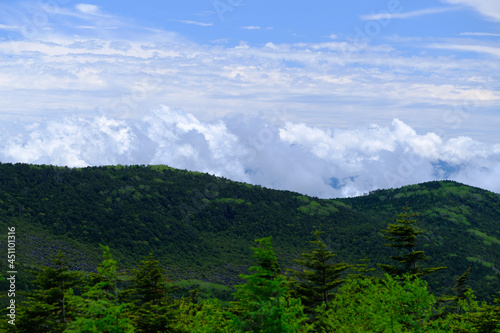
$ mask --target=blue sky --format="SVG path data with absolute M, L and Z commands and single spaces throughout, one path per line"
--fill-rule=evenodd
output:
M 500 2 L 492 0 L 277 1 L 247 0 L 146 1 L 141 2 L 46 0 L 38 1 L 12 1 L 0 5 L 0 161 L 81 166 L 107 164 L 163 164 L 220 175 L 237 180 L 325 197 L 358 195 L 377 188 L 395 187 L 428 180 L 448 178 L 500 192 Z

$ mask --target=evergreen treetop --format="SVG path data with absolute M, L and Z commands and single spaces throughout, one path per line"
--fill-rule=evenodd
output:
M 390 242 L 384 245 L 394 248 L 398 250 L 399 255 L 389 257 L 397 262 L 398 265 L 378 264 L 384 271 L 394 277 L 397 276 L 401 277 L 406 274 L 416 277 L 420 277 L 427 274 L 434 273 L 446 267 L 423 268 L 421 262 L 425 261 L 430 258 L 425 255 L 425 251 L 417 250 L 417 236 L 423 232 L 415 226 L 417 221 L 413 218 L 417 215 L 410 212 L 410 208 L 406 205 L 403 212 L 397 215 L 396 223 L 388 225 L 387 229 L 381 231 L 387 235 L 382 236 Z
M 317 238 L 309 243 L 315 244 L 315 248 L 309 253 L 302 253 L 302 259 L 296 259 L 296 262 L 303 266 L 302 270 L 289 270 L 295 275 L 298 280 L 298 285 L 297 292 L 304 305 L 310 310 L 325 302 L 327 309 L 332 289 L 341 284 L 345 280 L 340 277 L 343 271 L 353 266 L 342 262 L 335 264 L 330 261 L 337 255 L 327 250 L 326 245 L 321 238 L 322 230 L 317 230 L 313 233 Z

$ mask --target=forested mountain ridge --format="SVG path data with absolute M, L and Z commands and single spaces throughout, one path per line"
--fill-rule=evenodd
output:
M 500 195 L 491 192 L 449 181 L 431 182 L 396 189 L 380 190 L 363 197 L 324 200 L 286 191 L 271 190 L 205 174 L 174 169 L 164 166 L 116 166 L 73 169 L 61 167 L 20 164 L 0 164 L 0 209 L 2 236 L 1 249 L 6 253 L 6 227 L 15 226 L 20 274 L 35 264 L 49 264 L 50 258 L 60 248 L 70 256 L 74 265 L 80 269 L 93 270 L 100 260 L 98 243 L 109 245 L 123 267 L 134 267 L 140 258 L 152 251 L 167 271 L 171 280 L 194 278 L 233 285 L 252 263 L 249 248 L 256 238 L 271 236 L 282 267 L 293 267 L 300 254 L 309 249 L 313 231 L 320 226 L 324 232 L 323 239 L 330 250 L 337 254 L 337 261 L 357 264 L 359 259 L 369 258 L 372 266 L 390 261 L 391 249 L 387 248 L 380 231 L 395 221 L 395 215 L 407 204 L 417 213 L 418 227 L 424 231 L 419 238 L 419 246 L 430 258 L 428 266 L 448 266 L 446 270 L 433 274 L 430 284 L 438 293 L 446 293 L 471 264 L 470 284 L 481 298 L 486 299 L 500 289 Z

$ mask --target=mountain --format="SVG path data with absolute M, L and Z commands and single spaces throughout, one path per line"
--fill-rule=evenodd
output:
M 99 244 L 109 245 L 123 269 L 130 269 L 152 251 L 166 269 L 170 280 L 196 279 L 229 285 L 239 282 L 238 276 L 253 264 L 250 248 L 256 238 L 272 236 L 274 246 L 282 267 L 293 267 L 300 254 L 311 249 L 312 232 L 318 227 L 324 231 L 323 240 L 336 255 L 337 261 L 358 264 L 360 259 L 370 259 L 370 266 L 375 268 L 377 263 L 389 263 L 394 250 L 385 246 L 381 231 L 394 221 L 406 204 L 417 214 L 418 227 L 424 231 L 419 237 L 419 246 L 430 258 L 426 264 L 430 267 L 445 266 L 449 268 L 429 277 L 430 286 L 439 294 L 450 293 L 458 277 L 472 265 L 469 283 L 480 299 L 487 299 L 500 289 L 500 195 L 451 181 L 437 181 L 408 186 L 398 189 L 379 190 L 362 197 L 335 199 L 319 199 L 288 191 L 273 190 L 200 173 L 174 169 L 166 166 L 111 166 L 76 168 L 20 164 L 0 164 L 0 210 L 2 234 L 1 253 L 7 253 L 6 242 L 7 227 L 16 227 L 16 262 L 19 273 L 18 288 L 29 289 L 31 277 L 28 272 L 35 264 L 49 264 L 51 258 L 60 248 L 69 256 L 75 269 L 93 270 L 101 260 Z M 8 269 L 1 266 L 2 275 Z M 378 268 L 375 274 L 382 274 Z

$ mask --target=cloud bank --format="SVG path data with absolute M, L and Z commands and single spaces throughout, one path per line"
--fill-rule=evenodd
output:
M 235 180 L 277 189 L 286 189 L 324 198 L 356 196 L 375 189 L 395 187 L 438 179 L 452 179 L 500 193 L 500 145 L 484 144 L 463 135 L 446 139 L 435 133 L 420 134 L 401 120 L 394 119 L 389 126 L 374 125 L 356 128 L 320 128 L 301 123 L 287 121 L 284 114 L 278 114 L 272 119 L 265 120 L 259 117 L 228 116 L 216 121 L 201 121 L 192 114 L 162 106 L 149 112 L 140 120 L 120 120 L 106 114 L 84 117 L 75 116 L 22 125 L 9 124 L 0 131 L 0 161 L 63 165 L 71 167 L 82 167 L 92 165 L 131 164 L 165 164 L 176 168 L 200 171 Z

